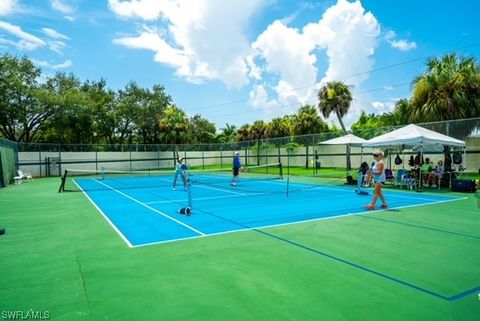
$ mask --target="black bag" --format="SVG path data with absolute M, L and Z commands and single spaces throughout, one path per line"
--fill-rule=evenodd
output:
M 357 185 L 358 181 L 354 179 L 353 178 L 351 175 L 348 175 L 347 178 L 347 185 Z
M 394 161 L 395 165 L 399 165 L 403 163 L 403 162 L 399 155 L 397 153 L 397 155 Z
M 362 162 L 360 166 L 359 171 L 363 174 L 361 175 L 365 175 L 369 169 L 369 166 L 367 162 Z
M 467 180 L 456 179 L 452 180 L 452 191 L 456 192 L 460 192 L 471 193 L 476 192 L 476 185 L 474 180 Z
M 455 151 L 453 154 L 453 155 L 452 159 L 454 164 L 458 165 L 462 163 L 462 155 L 459 151 Z
M 414 157 L 415 156 L 411 155 L 409 160 L 408 163 L 410 167 L 414 167 L 415 163 L 414 161 Z

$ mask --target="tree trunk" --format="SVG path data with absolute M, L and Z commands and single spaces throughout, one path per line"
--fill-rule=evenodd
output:
M 347 171 L 350 171 L 351 169 L 351 146 L 349 145 L 347 145 L 346 152 L 346 165 Z M 339 114 L 337 110 L 336 109 L 336 114 L 339 121 L 340 125 L 342 128 L 344 134 L 346 133 L 346 129 L 341 116 Z

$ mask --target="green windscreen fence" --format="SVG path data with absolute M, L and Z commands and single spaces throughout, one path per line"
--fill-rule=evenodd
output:
M 17 154 L 17 145 L 14 143 L 4 139 L 0 139 L 0 188 L 12 183 L 13 179 L 15 175 L 16 164 Z

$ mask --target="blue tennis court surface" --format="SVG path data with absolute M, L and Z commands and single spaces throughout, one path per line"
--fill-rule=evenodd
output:
M 295 183 L 289 183 L 290 190 L 287 196 L 286 180 L 241 180 L 237 187 L 231 187 L 228 181 L 211 185 L 203 184 L 194 184 L 191 189 L 192 205 L 192 216 L 179 215 L 178 209 L 187 205 L 188 193 L 181 184 L 173 191 L 170 177 L 144 177 L 135 179 L 135 183 L 131 185 L 128 177 L 121 180 L 110 179 L 78 178 L 74 181 L 84 192 L 130 247 L 139 246 L 257 228 L 365 213 L 363 206 L 371 200 L 371 195 L 361 196 L 354 193 L 354 189 L 349 187 Z M 459 199 L 455 197 L 398 191 L 385 191 L 389 209 L 451 201 Z M 402 215 L 397 211 L 392 211 L 392 215 Z M 162 180 L 162 184 L 154 183 Z

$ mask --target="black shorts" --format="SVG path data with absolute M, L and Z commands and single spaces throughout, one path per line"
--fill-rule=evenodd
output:
M 241 168 L 235 167 L 233 169 L 233 174 L 234 176 L 238 176 L 239 174 L 239 169 Z

